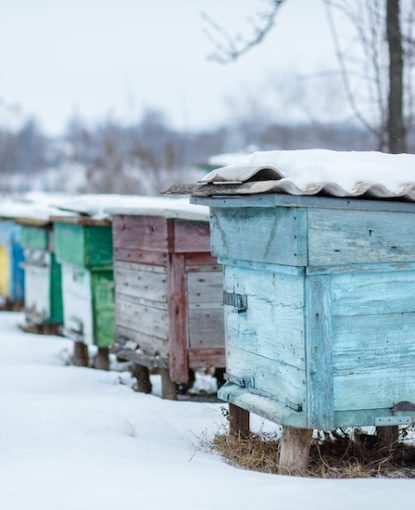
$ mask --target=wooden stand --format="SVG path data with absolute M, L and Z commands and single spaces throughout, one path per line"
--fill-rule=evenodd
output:
M 177 399 L 177 388 L 176 383 L 173 382 L 170 376 L 169 369 L 165 368 L 160 369 L 162 392 L 162 399 L 175 400 Z
M 107 347 L 98 347 L 97 353 L 95 358 L 94 365 L 95 368 L 101 370 L 108 370 L 110 369 L 109 348 Z
M 306 472 L 309 460 L 309 454 L 313 430 L 309 429 L 297 429 L 289 427 L 284 427 L 280 446 L 278 467 L 281 474 L 300 475 Z
M 225 368 L 216 368 L 214 372 L 214 377 L 216 378 L 217 384 L 217 389 L 221 388 L 225 383 L 226 382 L 225 377 L 225 372 L 226 372 Z
M 246 438 L 249 436 L 250 428 L 250 417 L 249 412 L 235 405 L 230 403 L 229 406 L 229 434 L 242 438 Z
M 399 438 L 399 426 L 387 426 L 383 427 L 379 426 L 380 427 L 376 427 L 376 432 L 378 443 L 386 448 L 390 451 L 397 445 Z
M 84 367 L 88 367 L 89 365 L 89 361 L 88 346 L 84 343 L 80 341 L 75 341 L 74 344 L 73 358 L 73 362 L 74 366 Z
M 137 364 L 134 364 L 131 371 L 132 376 L 136 379 L 136 385 L 135 387 L 136 391 L 144 393 L 151 393 L 152 389 L 150 378 L 149 368 L 145 366 Z

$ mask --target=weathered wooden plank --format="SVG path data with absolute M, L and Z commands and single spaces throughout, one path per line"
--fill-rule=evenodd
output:
M 190 308 L 195 307 L 203 306 L 206 304 L 210 304 L 218 306 L 222 305 L 223 289 L 223 271 L 208 271 L 208 270 L 197 272 L 187 272 L 186 268 L 187 290 L 187 297 Z
M 189 349 L 188 354 L 189 365 L 191 368 L 206 367 L 225 367 L 225 348 L 217 349 L 207 348 L 205 349 Z
M 351 376 L 356 373 L 366 373 L 369 379 L 371 371 L 386 370 L 396 370 L 403 369 L 414 370 L 414 381 L 415 379 L 415 312 L 410 313 L 399 313 L 364 315 L 350 317 L 346 316 L 333 316 L 332 322 L 333 367 L 336 374 L 347 374 Z
M 116 305 L 116 321 L 117 325 L 153 337 L 153 336 L 164 339 L 168 339 L 169 326 L 169 322 L 167 306 L 161 307 L 160 304 L 156 307 L 149 303 L 142 304 L 130 296 L 122 295 L 117 294 Z
M 269 358 L 231 346 L 227 346 L 227 375 L 231 382 L 235 382 L 242 387 L 245 387 L 254 393 L 274 399 L 291 408 L 300 411 L 304 408 L 305 403 L 306 391 L 305 371 L 301 369 L 269 359 Z
M 308 214 L 308 223 L 309 227 L 308 240 L 309 266 L 336 265 L 355 263 L 369 263 L 403 261 L 415 261 L 415 225 L 412 214 L 405 213 L 365 211 L 367 212 L 347 210 L 342 211 L 317 209 L 309 209 Z
M 210 230 L 209 223 L 200 221 L 188 221 L 175 219 L 174 222 L 174 246 L 173 250 L 177 253 L 191 253 L 206 252 L 210 253 Z
M 203 270 L 203 266 L 208 266 L 208 265 L 212 266 L 212 270 L 220 270 L 220 266 L 217 262 L 217 259 L 209 252 L 205 252 L 201 253 L 185 253 L 185 259 L 186 271 L 191 271 L 196 272 L 200 269 Z M 213 266 L 216 266 L 216 269 L 213 269 Z
M 415 312 L 415 271 L 383 271 L 380 267 L 378 272 L 337 275 L 332 278 L 332 306 L 331 313 L 335 315 L 349 316 L 362 315 L 372 315 L 398 313 Z
M 333 381 L 333 366 L 331 320 L 330 310 L 331 308 L 330 277 L 322 276 L 307 276 L 305 280 L 306 306 L 306 361 L 307 383 L 307 428 L 316 428 L 322 430 L 332 430 L 334 426 Z
M 365 211 L 406 212 L 411 213 L 415 213 L 415 204 L 412 202 L 389 201 L 376 199 L 365 199 L 316 196 L 307 196 L 283 194 L 263 194 L 265 195 L 233 196 L 222 197 L 198 196 L 190 196 L 190 203 L 214 207 L 230 207 L 237 208 L 250 206 L 251 207 L 262 207 L 266 208 L 277 207 L 287 207 L 352 210 Z
M 414 347 L 415 335 L 415 313 L 392 314 L 358 316 L 352 317 L 333 317 L 332 324 L 333 348 L 334 392 L 335 406 L 336 410 L 349 410 L 391 407 L 394 402 L 405 400 L 414 401 L 415 383 L 415 351 Z
M 75 224 L 56 222 L 54 225 L 55 247 L 56 254 L 59 262 L 69 264 L 75 265 L 82 268 L 103 267 L 112 265 L 112 237 L 111 226 L 84 226 L 80 224 Z
M 373 370 L 369 373 L 339 373 L 334 375 L 334 404 L 337 411 L 345 411 L 365 409 L 382 408 L 391 408 L 395 402 L 406 401 L 414 402 L 415 386 L 414 369 L 402 368 L 382 368 L 377 370 Z
M 90 272 L 68 264 L 63 264 L 62 269 L 64 324 L 64 335 L 77 341 L 83 341 L 84 343 L 92 345 L 94 342 L 94 334 L 92 302 L 92 295 L 91 276 Z
M 141 250 L 168 252 L 171 241 L 171 234 L 168 227 L 168 219 L 155 216 L 134 216 L 116 215 L 113 220 L 113 232 L 114 246 L 117 250 L 118 248 L 143 251 Z
M 9 254 L 9 249 L 8 245 L 0 245 L 0 295 L 6 298 L 10 298 L 10 289 L 12 276 L 11 271 L 11 262 Z
M 239 314 L 236 309 L 231 306 L 225 306 L 226 337 L 228 345 L 256 353 L 266 357 L 301 369 L 305 369 L 304 320 L 304 277 L 280 273 L 274 265 L 275 272 L 253 270 L 225 265 L 225 291 L 238 293 L 247 297 L 247 311 Z
M 295 411 L 284 404 L 277 401 L 277 400 L 255 394 L 253 394 L 249 388 L 243 388 L 235 384 L 227 383 L 218 390 L 218 397 L 222 400 L 232 403 L 244 409 L 280 425 L 286 425 L 304 428 L 306 425 L 306 415 L 305 411 L 299 412 Z
M 134 262 L 146 264 L 151 264 L 163 266 L 167 266 L 168 257 L 167 253 L 153 251 L 149 251 L 119 247 L 114 247 L 114 259 L 119 261 Z
M 115 331 L 114 317 L 115 313 L 114 290 L 113 271 L 93 271 L 91 276 L 93 308 L 94 340 L 94 344 L 103 349 L 107 349 L 114 341 Z
M 29 263 L 25 265 L 25 314 L 28 321 L 36 324 L 40 324 L 46 322 L 50 319 L 50 305 L 51 301 L 50 288 L 50 254 L 44 254 L 48 255 L 43 264 L 33 265 Z M 35 253 L 32 250 L 31 255 Z
M 172 380 L 178 383 L 186 383 L 188 379 L 187 335 L 187 314 L 186 291 L 185 264 L 185 256 L 182 254 L 171 254 L 168 266 L 168 299 L 169 321 L 169 334 L 170 352 L 169 363 L 170 373 Z
M 46 228 L 34 227 L 23 225 L 21 228 L 21 232 L 20 243 L 24 248 L 34 250 L 47 251 L 49 247 L 49 233 L 50 229 Z
M 335 428 L 345 427 L 374 426 L 376 418 L 383 417 L 392 416 L 392 412 L 391 408 L 377 408 L 373 409 L 356 410 L 338 411 L 335 412 Z M 415 422 L 415 413 L 406 412 L 401 414 L 411 418 L 413 424 Z
M 167 303 L 167 281 L 166 268 L 162 266 L 158 266 L 146 264 L 141 264 L 119 261 L 115 261 L 114 266 L 114 275 L 117 294 L 129 295 L 145 301 L 155 301 Z
M 214 349 L 224 347 L 224 312 L 222 306 L 219 305 L 213 306 L 206 305 L 201 308 L 188 308 L 188 330 L 189 348 L 212 348 Z
M 167 339 L 162 339 L 153 335 L 148 335 L 142 332 L 130 329 L 117 323 L 116 330 L 119 346 L 123 346 L 123 349 L 134 351 L 138 349 L 145 355 L 155 358 L 161 357 L 163 360 L 167 360 L 168 356 L 168 350 L 169 348 Z
M 307 219 L 307 213 L 304 209 L 286 208 L 268 209 L 247 207 L 239 209 L 213 209 L 211 215 L 212 233 L 211 237 L 213 253 L 217 256 L 257 262 L 284 264 L 295 266 L 305 266 L 307 262 L 307 245 L 305 235 L 305 226 Z

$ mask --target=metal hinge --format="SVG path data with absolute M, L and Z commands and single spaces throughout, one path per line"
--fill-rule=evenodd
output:
M 237 309 L 237 313 L 241 313 L 246 312 L 248 307 L 247 296 L 233 292 L 232 293 L 225 291 L 223 293 L 223 304 L 231 306 Z

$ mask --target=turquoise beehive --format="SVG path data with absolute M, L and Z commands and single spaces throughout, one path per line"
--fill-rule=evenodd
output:
M 318 166 L 320 157 L 334 164 L 343 156 L 329 151 L 306 151 L 302 154 L 272 153 L 272 157 L 287 169 L 288 175 L 266 162 L 266 153 L 260 154 L 260 165 L 240 165 L 217 171 L 192 188 L 192 202 L 210 206 L 212 251 L 224 268 L 224 288 L 227 382 L 219 391 L 219 398 L 289 428 L 331 430 L 338 427 L 372 425 L 379 427 L 412 423 L 415 417 L 415 207 L 414 182 L 408 180 L 415 167 L 415 157 L 349 153 L 344 156 L 351 173 L 361 170 L 364 179 L 321 180 L 329 165 Z M 307 179 L 299 171 L 308 157 L 312 162 L 308 171 L 321 170 L 317 180 Z M 380 175 L 379 181 L 368 180 L 367 175 Z

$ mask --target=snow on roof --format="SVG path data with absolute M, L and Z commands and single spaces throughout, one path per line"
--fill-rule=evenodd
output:
M 217 167 L 222 167 L 236 164 L 240 161 L 244 159 L 248 154 L 247 152 L 237 152 L 233 153 L 227 153 L 214 155 L 208 158 L 208 162 L 209 166 L 219 168 Z
M 120 214 L 131 215 L 162 216 L 168 218 L 177 218 L 198 221 L 209 221 L 209 213 L 206 207 L 191 204 L 188 197 L 182 198 L 160 197 L 162 196 L 150 197 L 131 197 L 131 200 L 120 205 L 106 207 L 104 212 L 110 215 L 115 215 Z
M 340 197 L 352 197 L 363 196 L 381 198 L 399 198 L 415 201 L 415 155 L 405 154 L 394 155 L 377 152 L 345 152 L 317 149 L 312 150 L 284 150 L 256 152 L 245 157 L 236 163 L 213 171 L 203 177 L 196 191 L 203 193 L 203 185 L 211 185 L 205 194 L 249 194 L 270 192 L 297 195 L 315 195 L 320 193 Z M 232 185 L 231 191 L 225 184 Z
M 57 207 L 50 204 L 51 196 L 48 200 L 43 194 L 41 198 L 37 196 L 38 200 L 32 197 L 23 196 L 19 198 L 6 198 L 0 201 L 0 218 L 14 220 L 46 224 L 49 223 L 51 217 L 57 214 L 60 212 Z

